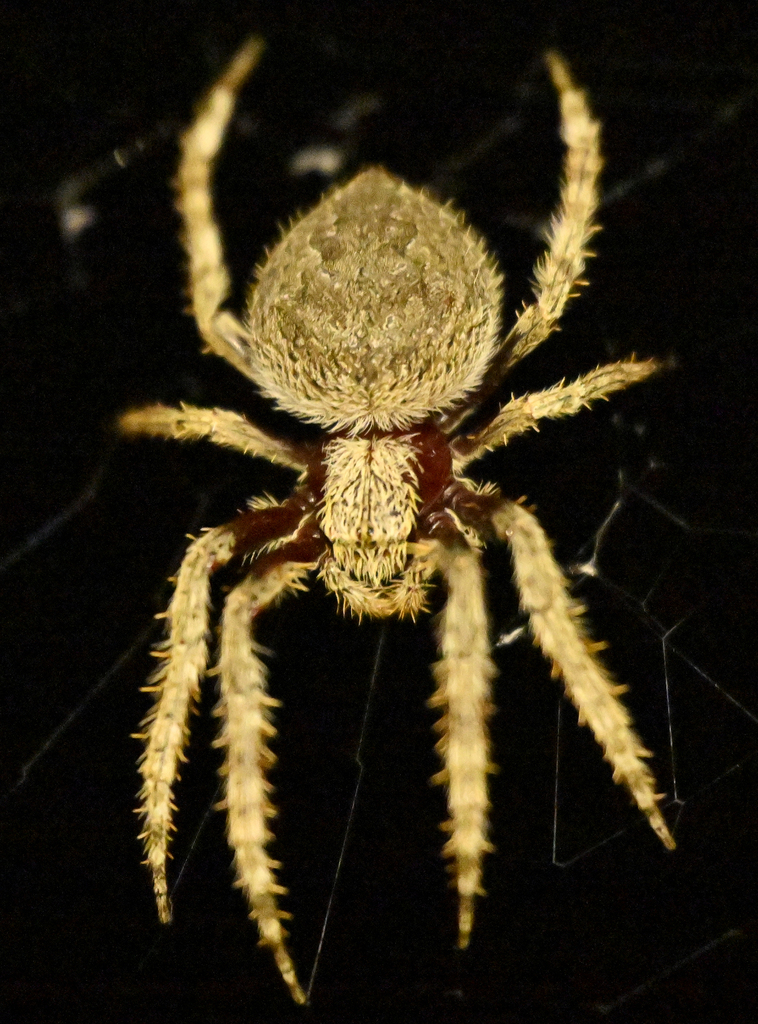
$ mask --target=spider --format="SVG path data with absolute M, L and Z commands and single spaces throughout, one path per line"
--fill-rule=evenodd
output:
M 273 708 L 254 628 L 260 614 L 315 572 L 343 609 L 359 617 L 416 616 L 425 608 L 430 581 L 438 575 L 447 591 L 437 625 L 440 659 L 433 667 L 442 769 L 434 780 L 446 785 L 449 816 L 444 850 L 458 895 L 458 946 L 468 946 L 488 841 L 488 802 L 490 686 L 493 676 L 481 559 L 482 545 L 492 539 L 509 543 L 520 602 L 534 636 L 613 769 L 666 847 L 675 845 L 660 810 L 646 751 L 619 696 L 622 692 L 596 654 L 604 645 L 592 642 L 544 531 L 526 506 L 462 475 L 473 461 L 551 418 L 566 416 L 654 374 L 660 364 L 631 358 L 507 402 L 484 424 L 467 431 L 463 423 L 496 392 L 508 371 L 552 333 L 584 272 L 598 199 L 599 127 L 561 57 L 549 52 L 546 65 L 559 96 L 566 155 L 560 201 L 546 234 L 547 250 L 535 267 L 535 301 L 523 309 L 509 333 L 501 336 L 502 276 L 484 242 L 457 211 L 374 166 L 327 194 L 288 228 L 258 268 L 242 321 L 225 308 L 230 286 L 211 197 L 212 171 L 240 89 L 261 58 L 263 43 L 254 37 L 241 48 L 205 98 L 182 140 L 177 192 L 188 260 L 192 311 L 207 349 L 231 363 L 280 408 L 323 429 L 319 441 L 300 444 L 266 433 L 241 414 L 225 410 L 155 405 L 126 412 L 118 422 L 123 433 L 208 441 L 281 465 L 298 475 L 292 495 L 282 502 L 257 496 L 232 520 L 193 539 L 180 566 L 154 678 L 155 705 L 143 723 L 141 812 L 145 847 L 161 921 L 171 919 L 166 869 L 173 810 L 172 794 L 188 736 L 188 719 L 207 669 L 210 583 L 215 572 L 233 561 L 243 566 L 243 578 L 228 595 L 222 615 L 218 669 L 228 835 L 240 888 L 294 1000 L 306 1002 L 286 942 L 276 862 L 268 853 L 274 809 L 267 773 L 272 763 Z

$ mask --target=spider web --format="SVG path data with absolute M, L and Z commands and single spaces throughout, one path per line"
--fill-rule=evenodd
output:
M 753 254 L 738 196 L 755 194 L 747 130 L 756 86 L 727 36 L 705 60 L 698 23 L 685 41 L 665 19 L 656 25 L 680 51 L 617 41 L 613 24 L 600 25 L 594 44 L 550 23 L 603 117 L 608 168 L 593 282 L 556 336 L 513 375 L 514 393 L 540 388 L 632 351 L 670 358 L 675 365 L 658 380 L 570 421 L 548 426 L 484 460 L 477 474 L 533 502 L 618 677 L 652 759 L 679 850 L 667 855 L 634 811 L 528 639 L 511 586 L 507 552 L 491 550 L 487 564 L 498 665 L 492 854 L 471 955 L 452 953 L 454 904 L 439 856 L 443 796 L 426 782 L 435 769 L 428 664 L 436 657 L 429 624 L 358 625 L 341 620 L 318 589 L 270 614 L 262 639 L 272 650 L 272 687 L 285 705 L 279 718 L 277 851 L 289 889 L 294 953 L 319 1005 L 416 1008 L 416 1017 L 504 1019 L 596 1019 L 656 1021 L 686 1007 L 689 1019 L 735 1019 L 755 1004 L 756 837 L 752 806 L 758 786 L 758 702 L 754 670 L 756 543 Z M 135 694 L 149 668 L 147 650 L 187 533 L 228 518 L 248 493 L 286 493 L 282 474 L 215 449 L 117 444 L 101 427 L 130 402 L 184 400 L 250 411 L 278 430 L 282 426 L 223 365 L 199 357 L 192 324 L 176 320 L 182 261 L 165 186 L 175 162 L 173 139 L 195 96 L 248 27 L 242 20 L 204 44 L 207 70 L 178 57 L 192 42 L 154 41 L 168 79 L 150 80 L 120 108 L 121 84 L 104 82 L 102 101 L 79 96 L 78 126 L 58 136 L 30 186 L 22 175 L 25 135 L 19 134 L 19 165 L 6 168 L 4 217 L 17 246 L 1 310 L 7 339 L 4 557 L 3 812 L 8 885 L 3 919 L 25 961 L 5 990 L 37 1020 L 62 1003 L 71 978 L 88 994 L 107 982 L 127 1018 L 228 1019 L 256 991 L 279 1008 L 277 983 L 232 888 L 216 792 L 212 685 L 194 722 L 190 759 L 181 784 L 173 870 L 178 919 L 171 931 L 153 932 L 151 896 L 134 838 L 135 729 L 147 702 Z M 546 38 L 508 43 L 500 21 L 491 22 L 492 44 L 464 31 L 452 46 L 443 20 L 408 43 L 419 63 L 392 64 L 393 43 L 361 21 L 354 37 L 328 22 L 310 32 L 274 25 L 270 59 L 246 94 L 229 163 L 221 167 L 220 204 L 238 282 L 271 237 L 273 224 L 312 202 L 332 177 L 376 161 L 455 200 L 490 239 L 508 273 L 508 310 L 522 301 L 558 170 L 554 104 L 537 61 Z M 38 139 L 49 114 L 25 98 Z M 62 74 L 81 73 L 81 55 L 68 55 Z M 498 67 L 498 77 L 477 82 L 473 67 Z M 449 58 L 444 73 L 431 57 L 442 46 Z M 127 51 L 123 66 L 143 70 L 136 52 Z

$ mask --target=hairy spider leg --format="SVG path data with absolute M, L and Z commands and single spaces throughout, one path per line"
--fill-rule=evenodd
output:
M 484 893 L 481 881 L 483 856 L 494 849 L 487 839 L 489 806 L 487 774 L 495 770 L 489 758 L 490 745 L 487 721 L 493 709 L 490 699 L 490 684 L 497 671 L 490 654 L 483 574 L 479 552 L 473 549 L 461 537 L 454 543 L 435 542 L 431 556 L 443 577 L 447 590 L 447 600 L 436 625 L 441 658 L 433 667 L 437 687 L 429 705 L 442 710 L 442 716 L 434 727 L 441 735 L 436 748 L 443 762 L 443 769 L 432 778 L 434 782 L 445 784 L 450 818 L 442 827 L 450 834 L 442 852 L 452 860 L 450 867 L 458 894 L 458 944 L 461 949 L 468 946 L 473 925 L 475 897 Z
M 569 383 L 562 382 L 542 391 L 513 398 L 500 409 L 491 420 L 472 433 L 455 437 L 450 443 L 455 471 L 461 473 L 470 462 L 482 457 L 487 451 L 509 443 L 511 439 L 532 429 L 538 430 L 541 418 L 554 419 L 574 415 L 598 400 L 605 400 L 614 392 L 643 381 L 663 368 L 662 363 L 655 359 L 640 361 L 632 359 L 601 366 Z
M 286 889 L 277 882 L 276 873 L 281 864 L 268 855 L 267 846 L 273 836 L 268 822 L 277 813 L 270 799 L 271 786 L 266 775 L 276 759 L 267 742 L 276 734 L 271 710 L 281 703 L 269 696 L 266 686 L 267 672 L 253 635 L 253 626 L 260 613 L 287 594 L 306 589 L 304 579 L 316 566 L 316 562 L 289 561 L 289 556 L 303 553 L 294 542 L 253 563 L 253 570 L 228 596 L 223 614 L 219 665 L 221 696 L 216 712 L 223 724 L 218 744 L 226 748 L 224 771 L 229 843 L 234 853 L 238 886 L 243 890 L 263 943 L 271 949 L 277 966 L 295 1001 L 304 1004 L 306 1000 L 286 944 L 287 933 L 281 920 L 290 916 L 278 907 L 278 896 L 286 894 Z
M 177 206 L 184 224 L 183 242 L 189 259 L 189 288 L 192 311 L 207 349 L 226 359 L 244 375 L 249 376 L 247 364 L 241 356 L 237 339 L 245 332 L 239 320 L 222 306 L 230 293 L 230 278 L 225 264 L 220 230 L 214 216 L 211 185 L 216 159 L 234 110 L 237 94 L 261 59 L 265 45 L 259 37 L 252 37 L 237 52 L 227 68 L 201 101 L 194 120 L 181 138 L 181 158 L 176 180 Z
M 171 918 L 171 905 L 168 893 L 166 863 L 173 825 L 173 785 L 177 778 L 189 732 L 189 714 L 199 695 L 200 681 L 207 669 L 208 647 L 210 580 L 212 573 L 231 559 L 235 548 L 235 535 L 226 525 L 204 533 L 189 546 L 175 580 L 175 590 L 168 609 L 163 615 L 167 621 L 167 637 L 153 652 L 160 662 L 146 689 L 156 694 L 155 703 L 141 724 L 142 731 L 135 736 L 145 742 L 145 749 L 139 763 L 143 783 L 140 793 L 139 813 L 144 817 L 144 829 L 140 836 L 144 844 L 147 864 L 151 869 L 159 919 L 166 924 Z
M 231 448 L 251 457 L 260 457 L 302 473 L 308 464 L 307 454 L 285 440 L 268 434 L 240 414 L 229 410 L 200 408 L 183 403 L 177 408 L 157 404 L 129 410 L 118 418 L 118 429 L 128 436 L 146 435 L 189 441 L 205 439 L 222 447 Z
M 547 67 L 559 97 L 561 116 L 561 135 L 566 146 L 559 203 L 550 220 L 545 236 L 548 247 L 534 267 L 534 302 L 523 309 L 515 325 L 503 340 L 479 387 L 464 407 L 439 415 L 438 424 L 447 433 L 451 433 L 466 418 L 496 393 L 508 371 L 556 330 L 567 301 L 575 295 L 585 269 L 587 260 L 592 254 L 587 247 L 589 240 L 600 230 L 594 219 L 598 204 L 598 180 L 603 163 L 600 153 L 600 126 L 592 115 L 584 92 L 575 85 L 566 62 L 556 53 L 550 50 L 545 56 Z
M 662 796 L 656 793 L 654 776 L 643 759 L 652 756 L 634 730 L 629 713 L 619 698 L 627 689 L 615 683 L 608 671 L 595 654 L 605 644 L 592 642 L 582 618 L 583 606 L 571 597 L 566 579 L 552 554 L 547 536 L 535 517 L 519 503 L 504 501 L 491 518 L 498 537 L 509 544 L 522 609 L 528 614 L 532 634 L 545 655 L 552 663 L 554 676 L 563 678 L 567 694 L 577 709 L 580 724 L 587 724 L 613 769 L 613 780 L 625 786 L 666 848 L 672 849 L 676 846 L 658 806 Z
M 564 177 L 558 209 L 552 217 L 546 235 L 548 248 L 535 267 L 535 303 L 526 307 L 505 340 L 503 348 L 508 354 L 504 373 L 540 344 L 554 331 L 568 301 L 582 281 L 587 259 L 593 254 L 587 248 L 589 240 L 600 230 L 593 220 L 599 203 L 598 180 L 603 163 L 599 148 L 600 126 L 591 113 L 584 92 L 575 85 L 566 62 L 552 50 L 546 54 L 546 63 L 554 85 L 558 93 L 561 112 L 561 135 L 566 146 L 564 162 Z
M 167 636 L 153 652 L 161 661 L 146 690 L 156 693 L 154 706 L 140 725 L 142 730 L 137 736 L 147 744 L 139 764 L 144 783 L 140 792 L 140 812 L 146 824 L 142 833 L 147 863 L 151 869 L 159 917 L 164 924 L 171 920 L 171 906 L 167 888 L 166 863 L 171 836 L 174 805 L 172 795 L 189 732 L 189 714 L 198 697 L 200 682 L 207 670 L 210 590 L 211 576 L 236 556 L 265 546 L 298 530 L 304 514 L 303 502 L 294 497 L 281 505 L 245 512 L 226 525 L 205 532 L 190 544 L 177 574 L 174 594 L 167 610 L 162 616 L 167 622 Z M 309 553 L 302 561 L 313 559 L 314 541 L 306 529 L 298 549 Z M 279 554 L 273 551 L 267 558 L 273 561 Z

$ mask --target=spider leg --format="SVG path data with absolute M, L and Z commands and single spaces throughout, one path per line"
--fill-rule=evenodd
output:
M 184 224 L 183 240 L 189 260 L 189 288 L 192 312 L 208 349 L 223 357 L 244 374 L 250 376 L 243 354 L 245 345 L 239 340 L 246 335 L 242 324 L 229 312 L 221 309 L 230 292 L 230 280 L 224 259 L 222 241 L 214 214 L 211 183 L 215 162 L 233 112 L 238 92 L 261 58 L 264 46 L 261 39 L 253 36 L 241 47 L 219 79 L 212 86 L 199 106 L 195 119 L 181 139 L 181 157 L 176 181 L 177 205 Z
M 598 180 L 602 165 L 599 145 L 600 125 L 593 117 L 584 94 L 573 82 L 568 66 L 558 54 L 552 51 L 546 54 L 548 70 L 559 95 L 561 114 L 561 135 L 566 145 L 560 200 L 545 235 L 547 249 L 534 267 L 534 288 L 535 302 L 525 307 L 494 357 L 480 386 L 472 393 L 464 406 L 439 415 L 436 422 L 446 434 L 452 434 L 466 418 L 497 392 L 504 378 L 511 368 L 545 340 L 557 327 L 568 299 L 575 295 L 591 253 L 587 247 L 589 240 L 599 229 L 594 220 L 598 202 Z
M 161 662 L 147 689 L 157 693 L 154 706 L 143 721 L 137 738 L 144 740 L 145 750 L 140 760 L 140 772 L 143 778 L 139 810 L 145 821 L 145 827 L 140 837 L 144 843 L 146 862 L 151 869 L 159 917 L 164 924 L 171 920 L 171 908 L 167 885 L 166 864 L 171 836 L 173 809 L 172 791 L 187 740 L 189 714 L 198 696 L 200 681 L 206 671 L 208 656 L 210 577 L 236 555 L 266 547 L 278 539 L 294 535 L 306 514 L 297 497 L 281 504 L 244 512 L 226 525 L 207 531 L 189 545 L 177 575 L 174 595 L 164 616 L 168 623 L 167 637 L 154 652 Z M 300 530 L 304 538 L 301 550 L 316 551 L 316 539 L 308 537 L 308 528 Z
M 447 602 L 438 622 L 438 634 L 441 658 L 433 667 L 437 685 L 429 705 L 443 709 L 437 729 L 442 734 L 437 746 L 444 768 L 432 780 L 446 785 L 450 818 L 443 827 L 451 834 L 442 852 L 452 860 L 451 867 L 459 897 L 458 946 L 463 949 L 468 945 L 472 928 L 475 896 L 483 893 L 481 882 L 483 854 L 494 849 L 487 839 L 489 802 L 486 775 L 494 769 L 490 761 L 487 720 L 491 713 L 490 682 L 496 672 L 490 653 L 482 568 L 478 552 L 459 541 L 453 544 L 435 543 L 431 556 L 444 577 L 448 593 Z
M 228 525 L 205 532 L 189 546 L 178 574 L 175 591 L 166 615 L 169 626 L 168 637 L 155 652 L 162 660 L 147 689 L 157 692 L 156 704 L 142 723 L 143 732 L 136 735 L 147 743 L 139 765 L 144 782 L 140 794 L 140 812 L 145 820 L 145 828 L 140 837 L 144 842 L 147 863 L 151 869 L 159 917 L 166 924 L 172 917 L 167 885 L 166 864 L 172 829 L 172 788 L 178 774 L 188 736 L 188 716 L 199 692 L 199 683 L 207 667 L 210 577 L 215 569 L 228 562 L 234 553 L 236 537 Z
M 548 539 L 535 517 L 518 503 L 504 501 L 491 518 L 498 537 L 510 544 L 516 581 L 522 608 L 527 612 L 534 637 L 544 653 L 552 661 L 554 674 L 563 677 L 567 693 L 577 709 L 580 722 L 589 726 L 613 769 L 614 781 L 624 784 L 666 848 L 673 849 L 675 844 L 659 808 L 653 774 L 643 759 L 651 756 L 632 727 L 630 715 L 618 697 L 626 689 L 616 684 L 594 652 L 601 646 L 590 641 L 581 617 L 584 608 L 570 596 L 567 582 L 552 554 Z
M 639 362 L 632 359 L 604 365 L 567 384 L 562 382 L 538 393 L 513 398 L 501 408 L 492 420 L 474 433 L 456 438 L 451 444 L 455 472 L 459 473 L 471 462 L 481 457 L 487 451 L 508 443 L 510 439 L 531 429 L 538 429 L 539 420 L 545 418 L 557 418 L 574 415 L 594 401 L 605 399 L 612 393 L 644 380 L 661 368 L 661 362 L 651 359 Z
M 561 133 L 567 149 L 564 161 L 564 176 L 559 207 L 551 220 L 546 237 L 548 249 L 535 267 L 536 302 L 526 307 L 503 344 L 507 357 L 502 369 L 503 374 L 545 340 L 556 327 L 566 303 L 581 280 L 589 253 L 586 245 L 598 229 L 594 217 L 598 204 L 598 179 L 602 164 L 599 148 L 600 125 L 592 116 L 583 91 L 577 88 L 563 59 L 556 52 L 548 52 L 546 61 L 553 83 L 559 94 L 562 123 Z
M 229 842 L 233 850 L 239 886 L 243 889 L 260 933 L 262 943 L 270 947 L 282 976 L 297 1003 L 306 1003 L 306 997 L 297 979 L 294 966 L 285 942 L 287 935 L 281 921 L 288 915 L 278 908 L 277 897 L 287 891 L 277 883 L 275 871 L 280 865 L 268 855 L 266 847 L 273 835 L 267 823 L 276 813 L 269 797 L 271 789 L 266 777 L 267 769 L 276 761 L 267 741 L 277 733 L 270 716 L 273 708 L 280 703 L 268 695 L 266 687 L 266 667 L 258 655 L 263 651 L 253 640 L 252 625 L 260 612 L 287 593 L 304 589 L 303 579 L 316 563 L 286 562 L 278 564 L 261 574 L 255 570 L 229 594 L 223 613 L 220 660 L 221 699 L 216 712 L 224 722 L 219 744 L 226 748 L 225 776 Z M 278 556 L 286 557 L 284 548 Z
M 306 468 L 306 463 L 298 454 L 294 446 L 262 431 L 240 414 L 228 410 L 199 408 L 182 403 L 180 409 L 157 404 L 131 410 L 119 416 L 117 424 L 120 431 L 128 435 L 144 434 L 192 441 L 206 439 L 220 446 L 229 447 L 251 456 L 264 458 L 273 463 L 284 465 L 299 472 Z

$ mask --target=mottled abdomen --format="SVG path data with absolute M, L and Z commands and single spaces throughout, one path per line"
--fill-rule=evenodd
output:
M 464 223 L 462 215 L 378 168 L 371 168 L 325 196 L 318 205 L 287 230 L 257 274 L 257 282 L 250 295 L 246 321 L 250 373 L 268 396 L 301 418 L 342 428 L 403 428 L 453 404 L 478 385 L 497 346 L 503 278 L 479 235 Z

